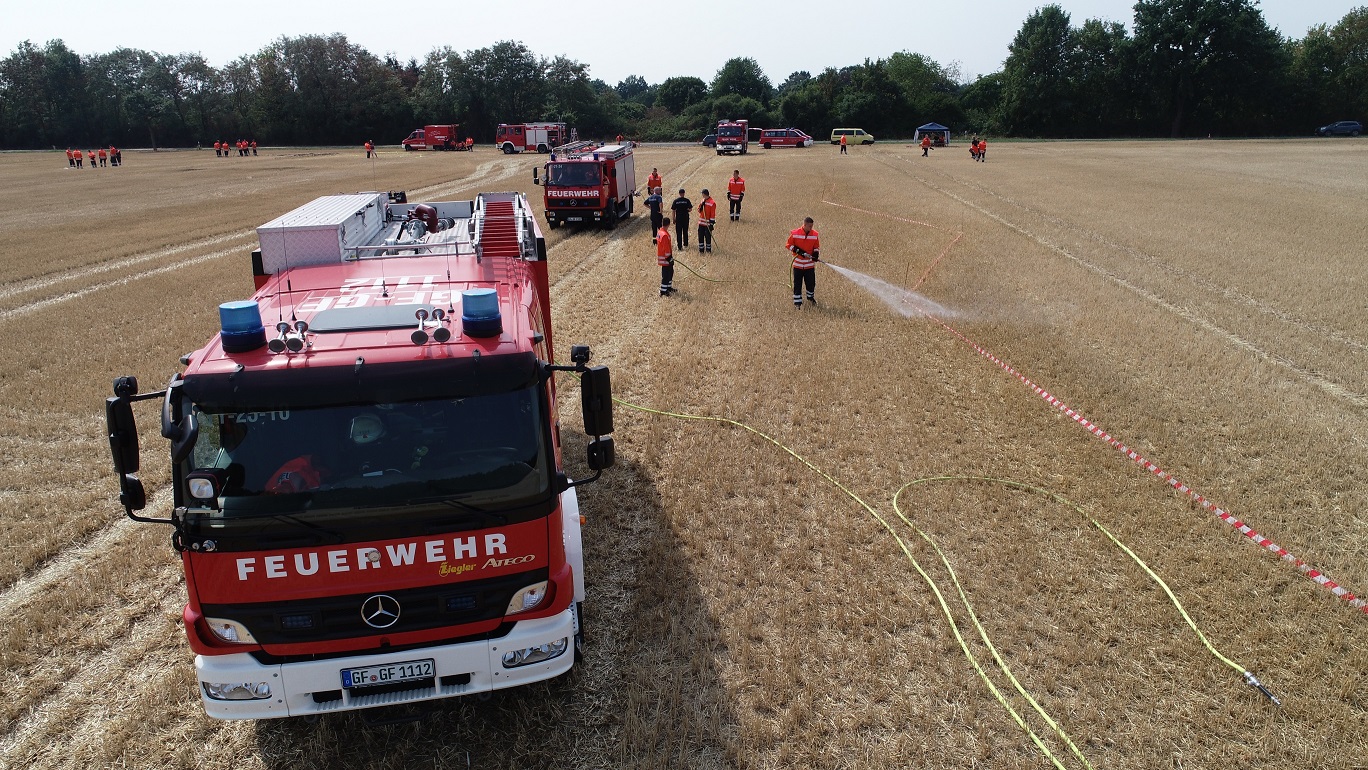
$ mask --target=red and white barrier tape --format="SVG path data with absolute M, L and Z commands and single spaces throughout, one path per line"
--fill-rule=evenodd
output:
M 1263 548 L 1292 564 L 1309 578 L 1368 615 L 1368 600 L 1362 599 L 1321 572 L 1259 533 L 1246 523 L 1219 507 L 1178 479 L 1154 464 L 1100 428 L 1015 369 L 940 319 L 927 314 L 927 316 L 966 344 L 1032 389 L 1036 394 L 1094 435 L 1125 454 L 1134 462 L 1221 519 L 1230 526 Z M 929 223 L 824 200 L 826 204 L 871 215 L 947 232 L 953 231 Z M 962 237 L 963 232 L 956 232 L 955 237 L 942 251 L 917 281 L 913 291 L 922 284 L 933 269 Z
M 1083 416 L 1010 365 L 941 320 L 933 317 L 933 321 L 970 346 L 979 354 L 995 364 L 1030 388 L 1045 401 L 1091 433 L 1123 453 L 1138 465 L 1215 515 L 1249 539 L 1293 565 L 1309 578 L 1352 606 L 1368 614 L 1368 603 L 1321 572 L 1259 533 L 1253 528 L 1227 511 L 1219 507 L 1171 474 L 1163 470 Z

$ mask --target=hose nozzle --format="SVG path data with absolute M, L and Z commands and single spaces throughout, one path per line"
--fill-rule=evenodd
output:
M 1253 673 L 1249 671 L 1243 672 L 1246 683 L 1255 688 L 1263 694 L 1277 706 L 1281 706 L 1281 701 L 1275 696 L 1271 692 L 1265 685 L 1261 683 Z

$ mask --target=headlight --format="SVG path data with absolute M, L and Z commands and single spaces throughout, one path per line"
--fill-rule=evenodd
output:
M 553 642 L 508 652 L 503 655 L 502 662 L 504 668 L 513 668 L 537 663 L 556 658 L 565 653 L 569 645 L 569 639 L 564 637 Z
M 506 610 L 506 615 L 515 614 L 533 609 L 540 605 L 546 598 L 548 594 L 548 581 L 542 581 L 525 587 L 517 592 L 512 598 Z
M 220 640 L 224 642 L 240 644 L 253 644 L 257 643 L 250 631 L 243 625 L 235 621 L 217 618 L 205 618 L 204 622 L 211 632 Z
M 236 682 L 222 683 L 202 682 L 203 690 L 208 697 L 215 700 L 250 700 L 267 699 L 271 697 L 271 689 L 268 682 Z

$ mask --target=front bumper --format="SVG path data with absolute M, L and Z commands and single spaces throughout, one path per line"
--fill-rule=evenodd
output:
M 510 633 L 498 639 L 304 662 L 273 665 L 261 664 L 248 653 L 219 656 L 196 655 L 195 666 L 201 699 L 208 716 L 221 719 L 262 719 L 336 712 L 473 694 L 513 687 L 553 678 L 569 671 L 575 662 L 574 639 L 578 624 L 574 604 L 556 616 L 518 622 Z M 354 694 L 341 686 L 341 670 L 430 658 L 434 660 L 435 674 L 431 684 L 416 683 L 414 689 L 378 694 Z M 212 699 L 205 693 L 204 682 L 267 682 L 272 690 L 270 699 L 228 701 Z M 512 669 L 504 668 L 502 661 L 505 652 L 554 642 L 567 639 L 566 651 L 557 658 Z

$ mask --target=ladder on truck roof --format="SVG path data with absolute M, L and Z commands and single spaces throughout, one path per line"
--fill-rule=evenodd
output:
M 563 157 L 577 157 L 591 152 L 598 149 L 599 145 L 595 142 L 587 140 L 581 140 L 558 146 L 552 149 L 551 153 L 558 158 Z
M 477 261 L 488 257 L 535 261 L 543 258 L 537 247 L 537 239 L 532 224 L 533 215 L 520 193 L 482 193 L 477 196 L 474 215 L 474 245 Z

